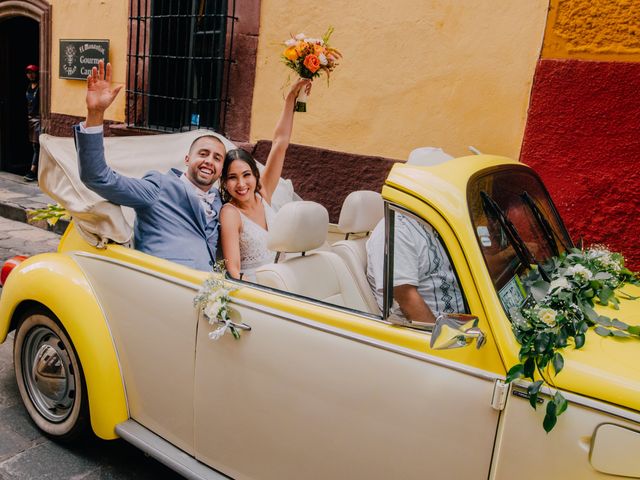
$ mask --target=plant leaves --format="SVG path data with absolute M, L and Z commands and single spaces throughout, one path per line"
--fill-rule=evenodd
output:
M 530 288 L 530 292 L 534 299 L 538 302 L 542 301 L 542 300 L 546 295 L 551 284 L 543 280 L 539 280 L 531 284 Z
M 591 306 L 585 305 L 583 303 L 583 310 L 588 319 L 592 321 L 592 322 L 596 322 L 599 316 Z
M 537 408 L 537 404 L 538 394 L 543 382 L 542 380 L 538 380 L 527 387 L 527 392 L 529 396 L 529 402 L 531 406 L 534 410 Z
M 544 332 L 540 332 L 534 341 L 534 347 L 536 352 L 539 353 L 543 353 L 547 348 L 549 344 L 550 337 L 548 333 Z
M 568 407 L 568 402 L 564 397 L 558 390 L 553 397 L 553 401 L 556 406 L 556 416 L 560 416 Z
M 634 335 L 640 335 L 640 326 L 635 325 L 633 326 L 629 326 L 627 329 L 628 332 Z
M 613 319 L 612 321 L 612 325 L 617 328 L 621 330 L 625 331 L 629 329 L 629 325 L 617 319 Z
M 611 335 L 619 338 L 629 338 L 630 336 L 629 334 L 623 331 L 619 330 L 612 330 L 611 333 Z
M 611 330 L 608 329 L 601 326 L 599 326 L 595 328 L 595 332 L 599 335 L 605 337 L 609 336 L 612 334 Z
M 611 319 L 605 316 L 598 316 L 595 322 L 603 326 L 608 327 L 612 325 Z
M 506 378 L 506 382 L 509 383 L 516 379 L 520 378 L 521 377 L 523 373 L 524 367 L 523 365 L 519 363 L 511 367 L 507 374 Z
M 608 305 L 609 300 L 614 294 L 614 293 L 609 287 L 605 286 L 598 292 L 599 303 L 602 305 Z
M 600 272 L 596 273 L 593 278 L 596 280 L 608 280 L 614 277 L 609 273 L 600 271 L 602 272 Z
M 546 414 L 543 421 L 543 427 L 546 433 L 549 433 L 553 429 L 557 422 L 556 404 L 552 400 L 547 402 Z
M 584 346 L 585 342 L 585 335 L 581 333 L 575 336 L 575 348 L 578 349 L 582 348 Z
M 559 353 L 556 352 L 553 357 L 553 365 L 556 375 L 563 369 L 564 365 L 564 361 L 563 356 Z
M 533 379 L 533 377 L 535 370 L 535 361 L 533 357 L 528 357 L 524 363 L 523 375 L 525 378 L 529 378 Z

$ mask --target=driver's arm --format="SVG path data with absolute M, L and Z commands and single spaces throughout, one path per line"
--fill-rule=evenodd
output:
M 420 295 L 416 286 L 407 284 L 394 286 L 393 292 L 394 298 L 397 302 L 403 314 L 408 320 L 426 323 L 435 323 L 436 318 L 433 313 Z

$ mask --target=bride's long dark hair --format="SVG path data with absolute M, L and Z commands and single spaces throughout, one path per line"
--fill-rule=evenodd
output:
M 230 201 L 232 197 L 226 189 L 226 184 L 229 167 L 234 161 L 239 160 L 243 161 L 248 164 L 252 173 L 256 179 L 256 184 L 255 193 L 259 192 L 261 188 L 260 177 L 260 172 L 257 166 L 257 163 L 250 153 L 241 148 L 237 148 L 228 151 L 225 157 L 220 178 L 220 189 L 222 201 L 226 203 Z

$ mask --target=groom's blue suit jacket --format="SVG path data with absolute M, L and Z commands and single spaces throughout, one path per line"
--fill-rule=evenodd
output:
M 80 178 L 87 187 L 111 202 L 133 208 L 137 215 L 134 231 L 135 248 L 140 251 L 200 270 L 211 270 L 215 261 L 218 238 L 219 214 L 221 206 L 220 194 L 216 191 L 214 204 L 215 218 L 208 222 L 199 199 L 179 177 L 182 173 L 175 168 L 164 174 L 152 170 L 139 179 L 123 176 L 114 171 L 105 162 L 102 134 L 87 134 L 80 132 L 79 126 L 74 127 L 78 157 Z

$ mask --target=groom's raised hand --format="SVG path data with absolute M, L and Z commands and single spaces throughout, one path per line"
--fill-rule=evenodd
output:
M 102 125 L 104 118 L 104 112 L 113 102 L 122 87 L 121 85 L 112 89 L 111 82 L 111 65 L 107 62 L 106 69 L 103 60 L 100 60 L 97 68 L 93 66 L 91 74 L 87 78 L 87 91 L 86 95 L 87 115 L 85 126 L 88 127 Z

